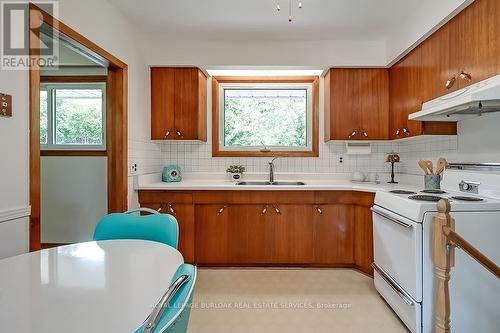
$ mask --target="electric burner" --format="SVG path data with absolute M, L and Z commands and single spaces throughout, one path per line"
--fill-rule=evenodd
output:
M 424 190 L 420 191 L 423 193 L 434 194 L 444 194 L 448 192 L 438 189 L 430 189 L 428 190 Z
M 389 193 L 400 194 L 405 194 L 407 195 L 416 194 L 416 192 L 405 190 L 392 190 L 388 192 L 391 192 Z
M 436 202 L 437 202 L 442 199 L 442 198 L 438 196 L 426 195 L 412 195 L 414 196 L 410 196 L 409 199 L 421 201 Z
M 484 199 L 475 197 L 463 196 L 454 196 L 450 198 L 453 199 L 463 201 L 477 202 L 484 201 Z

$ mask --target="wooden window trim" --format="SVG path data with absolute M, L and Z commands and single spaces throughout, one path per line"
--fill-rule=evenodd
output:
M 41 150 L 40 152 L 40 156 L 60 156 L 64 157 L 75 156 L 107 156 L 107 151 L 105 150 L 100 150 L 102 151 L 96 150 Z
M 267 77 L 225 77 L 220 76 L 216 77 L 212 77 L 212 156 L 215 157 L 305 157 L 319 157 L 319 76 L 313 76 Z M 219 132 L 220 126 L 219 121 L 220 117 L 219 102 L 219 85 L 222 83 L 280 83 L 305 83 L 312 84 L 312 93 L 313 97 L 312 106 L 312 135 L 311 150 L 303 150 L 299 151 L 295 150 L 287 151 L 272 151 L 268 152 L 252 151 L 220 150 L 219 141 Z
M 107 81 L 107 75 L 86 75 L 84 76 L 40 76 L 40 82 L 43 83 L 101 83 Z

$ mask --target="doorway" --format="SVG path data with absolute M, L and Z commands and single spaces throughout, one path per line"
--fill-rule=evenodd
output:
M 72 161 L 66 158 L 63 168 L 67 172 L 71 165 L 78 166 L 79 162 L 74 159 L 84 157 L 93 158 L 96 166 L 104 164 L 105 170 L 105 190 L 106 194 L 103 198 L 107 212 L 121 212 L 127 210 L 127 65 L 123 62 L 33 4 L 30 4 L 30 59 L 38 59 L 40 55 L 40 43 L 51 42 L 43 39 L 47 31 L 51 31 L 51 36 L 57 36 L 56 42 L 77 56 L 81 68 L 66 68 L 63 62 L 56 75 L 51 75 L 35 61 L 30 61 L 30 202 L 31 206 L 30 227 L 30 251 L 41 249 L 41 187 L 42 179 L 41 156 L 58 156 L 73 157 Z M 63 130 L 57 127 L 54 117 L 58 117 L 56 103 L 60 107 L 64 102 L 64 95 L 69 102 L 70 97 L 80 96 L 78 103 L 94 103 L 94 109 L 98 107 L 98 100 L 102 100 L 101 120 L 97 115 L 99 111 L 93 110 L 94 114 L 93 130 L 91 134 L 80 135 L 62 134 Z M 40 113 L 44 95 L 49 99 L 55 99 L 59 96 L 57 103 L 48 101 L 44 107 L 51 107 L 51 112 L 46 114 L 53 121 L 41 122 Z M 66 185 L 67 196 L 79 190 L 70 184 Z M 105 162 L 94 160 L 100 157 L 105 158 Z M 86 65 L 93 68 L 82 69 Z M 99 132 L 99 121 L 102 127 Z M 87 221 L 92 224 L 98 221 Z

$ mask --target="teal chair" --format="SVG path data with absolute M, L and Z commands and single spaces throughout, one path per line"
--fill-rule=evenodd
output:
M 93 239 L 96 241 L 118 239 L 138 239 L 154 241 L 163 243 L 177 249 L 178 245 L 178 236 L 179 232 L 177 220 L 172 215 L 162 214 L 154 210 L 146 208 L 139 208 L 123 213 L 114 213 L 102 218 L 96 226 Z M 147 212 L 151 214 L 142 216 L 133 213 Z
M 182 333 L 186 333 L 187 331 L 193 295 L 193 292 L 196 280 L 196 267 L 189 264 L 182 264 L 177 270 L 172 279 L 170 286 L 160 300 L 152 312 L 145 321 L 134 333 L 161 333 L 165 332 Z

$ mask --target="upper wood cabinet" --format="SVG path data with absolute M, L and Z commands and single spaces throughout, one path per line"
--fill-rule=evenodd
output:
M 500 73 L 500 1 L 496 0 L 477 0 L 459 14 L 454 19 L 450 24 L 455 28 L 456 34 L 454 35 L 456 48 L 452 49 L 457 52 L 459 61 L 457 70 L 458 88 L 462 88 L 471 84 L 476 83 Z
M 500 73 L 500 2 L 496 0 L 477 0 L 469 6 L 423 42 L 419 47 L 422 53 L 422 75 L 423 103 L 496 75 Z
M 332 68 L 325 77 L 325 141 L 334 140 L 383 140 L 388 139 L 389 93 L 388 69 Z
M 206 135 L 207 131 L 206 78 L 203 72 L 196 68 L 183 68 L 153 67 L 151 70 L 151 138 L 154 140 L 195 140 L 206 141 L 207 137 Z

